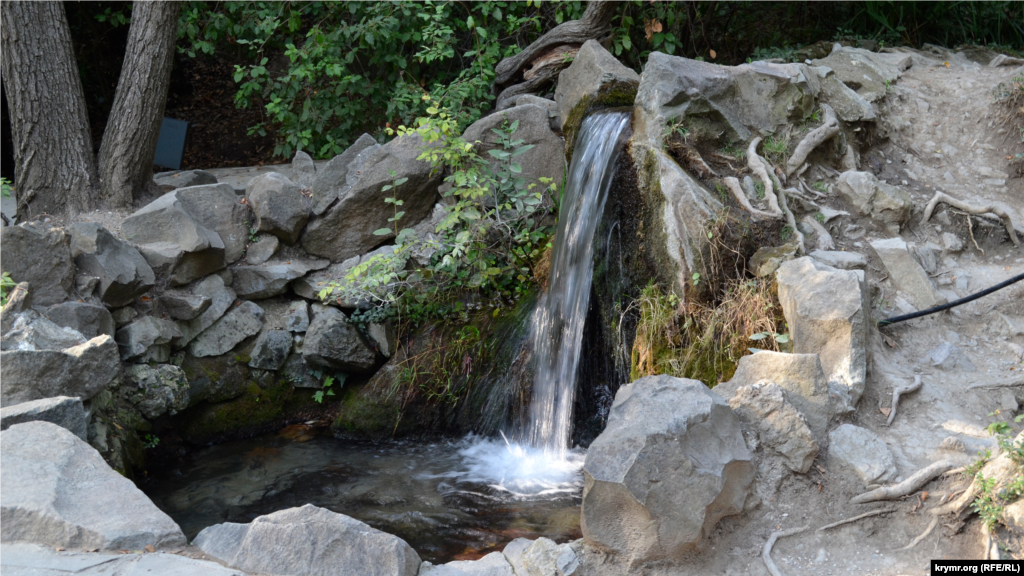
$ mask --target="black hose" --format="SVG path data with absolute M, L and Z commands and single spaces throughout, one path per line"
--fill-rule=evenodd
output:
M 880 327 L 896 323 L 921 317 L 949 309 L 970 302 L 1018 282 L 1024 279 L 1024 274 L 1020 274 L 1003 282 L 968 296 L 939 306 L 905 315 L 887 318 L 877 322 L 877 326 Z

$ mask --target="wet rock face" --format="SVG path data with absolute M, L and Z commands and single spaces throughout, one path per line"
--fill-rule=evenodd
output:
M 32 292 L 32 305 L 45 306 L 59 303 L 68 299 L 74 283 L 75 270 L 70 248 L 71 237 L 64 230 L 36 222 L 30 222 L 13 226 L 5 226 L 0 231 L 0 259 L 3 263 L 3 270 L 9 273 L 15 282 L 29 282 Z
M 752 456 L 743 439 L 739 418 L 721 397 L 714 394 L 701 382 L 662 375 L 642 378 L 619 389 L 608 419 L 607 427 L 589 448 L 584 467 L 585 486 L 583 496 L 581 528 L 588 543 L 603 550 L 628 556 L 632 563 L 678 558 L 701 547 L 703 541 L 721 518 L 741 511 L 754 475 Z
M 580 49 L 570 66 L 559 74 L 555 95 L 558 111 L 560 124 L 564 130 L 574 111 L 582 102 L 585 107 L 599 99 L 617 93 L 623 93 L 627 99 L 636 92 L 636 88 L 641 79 L 635 72 L 622 64 L 595 40 L 587 40 Z M 615 105 L 623 105 L 631 102 L 621 101 Z
M 420 557 L 403 539 L 377 530 L 355 519 L 307 504 L 303 507 L 287 509 L 257 518 L 249 524 L 225 523 L 206 528 L 196 537 L 194 544 L 206 553 L 232 567 L 248 572 L 278 576 L 332 576 L 336 574 L 358 574 L 368 576 L 416 576 L 420 568 Z
M 0 533 L 3 542 L 32 542 L 54 547 L 84 549 L 123 549 L 140 550 L 149 545 L 157 547 L 183 546 L 187 543 L 179 527 L 150 501 L 133 483 L 110 468 L 93 448 L 64 428 L 48 422 L 33 422 L 15 425 L 0 434 L 0 450 L 5 465 L 0 470 L 3 488 L 0 499 L 3 521 Z

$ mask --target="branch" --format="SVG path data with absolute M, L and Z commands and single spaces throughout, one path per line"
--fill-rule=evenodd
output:
M 922 223 L 928 222 L 934 210 L 939 203 L 945 203 L 953 207 L 974 215 L 979 215 L 993 214 L 1002 221 L 1007 232 L 1015 246 L 1020 246 L 1020 242 L 1016 234 L 1012 220 L 1008 213 L 1001 207 L 993 205 L 986 205 L 978 206 L 972 205 L 941 192 L 937 192 L 929 202 L 925 210 Z
M 777 539 L 798 534 L 808 530 L 808 525 L 803 527 L 795 528 L 783 531 L 776 531 L 771 534 L 769 538 L 763 546 L 762 557 L 765 564 L 772 576 L 782 576 L 782 574 L 771 558 L 770 553 Z
M 886 426 L 890 426 L 895 418 L 899 399 L 900 399 L 901 395 L 916 391 L 922 386 L 922 380 L 920 375 L 915 375 L 913 383 L 906 386 L 894 388 L 892 395 L 891 410 L 887 421 Z
M 790 176 L 803 164 L 810 153 L 820 144 L 836 135 L 839 131 L 839 124 L 835 112 L 828 104 L 822 103 L 820 107 L 825 112 L 825 119 L 823 125 L 808 133 L 800 142 L 787 162 L 786 171 L 786 177 Z
M 780 214 L 773 214 L 756 209 L 750 203 L 737 178 L 733 177 L 726 177 L 722 181 L 729 190 L 734 198 L 740 205 L 744 209 L 752 214 L 756 218 L 777 219 L 783 216 Z
M 882 500 L 891 500 L 907 496 L 943 473 L 955 467 L 957 465 L 949 460 L 940 460 L 920 470 L 902 482 L 886 487 L 881 487 L 855 497 L 851 499 L 851 503 L 858 504 Z

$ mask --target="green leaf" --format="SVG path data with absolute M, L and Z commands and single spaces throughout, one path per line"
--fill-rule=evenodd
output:
M 408 177 L 404 177 L 396 180 L 395 181 L 395 186 L 399 186 L 405 183 L 409 180 Z
M 504 159 L 510 157 L 511 155 L 510 153 L 502 150 L 492 149 L 487 152 L 493 157 L 500 159 Z
M 517 156 L 522 154 L 530 150 L 536 146 L 530 143 L 530 145 L 526 145 L 518 148 L 512 152 L 511 156 Z
M 760 332 L 754 334 L 749 337 L 750 340 L 759 341 L 764 339 L 769 336 L 769 332 Z
M 389 228 L 381 228 L 374 231 L 373 234 L 379 236 L 388 235 L 393 233 L 393 230 Z
M 487 32 L 484 28 L 480 27 L 476 27 L 476 31 L 479 35 L 481 38 L 486 39 L 487 37 Z
M 512 163 L 509 165 L 509 169 L 514 173 L 518 174 L 522 172 L 522 169 L 520 164 L 516 163 Z
M 788 333 L 785 334 L 776 334 L 775 337 L 776 342 L 783 344 L 787 343 L 791 340 Z

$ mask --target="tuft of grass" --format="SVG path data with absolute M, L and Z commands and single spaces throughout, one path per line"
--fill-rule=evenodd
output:
M 786 156 L 788 151 L 789 141 L 788 135 L 768 135 L 763 142 L 763 150 L 765 158 L 769 160 L 772 164 L 781 165 Z

